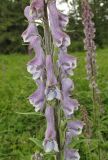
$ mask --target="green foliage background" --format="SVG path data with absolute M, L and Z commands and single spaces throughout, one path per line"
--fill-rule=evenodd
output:
M 26 23 L 24 19 L 23 11 L 25 7 L 26 6 L 28 1 L 20 0 L 15 0 L 14 2 L 11 0 L 2 0 L 4 1 L 0 1 L 0 53 L 6 53 L 23 52 L 23 53 L 25 52 L 25 48 L 22 44 L 22 42 L 21 35 L 24 30 L 26 27 Z

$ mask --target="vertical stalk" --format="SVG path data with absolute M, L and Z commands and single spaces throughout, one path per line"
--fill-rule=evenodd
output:
M 60 147 L 61 149 L 60 140 L 60 136 L 59 123 L 58 114 L 60 113 L 57 113 L 57 109 L 56 107 L 54 111 L 55 117 L 55 126 L 57 137 L 56 135 L 58 144 L 59 150 L 58 154 L 57 152 L 56 155 L 56 160 L 61 160 Z M 59 118 L 60 118 L 60 117 L 59 116 Z
M 97 149 L 98 149 L 99 160 L 101 159 L 100 152 L 100 144 L 99 146 L 100 136 L 99 124 L 100 122 L 100 110 L 101 108 L 100 97 L 97 92 L 98 88 L 97 83 L 96 79 L 97 81 L 96 64 L 96 48 L 94 40 L 95 36 L 95 31 L 94 24 L 92 20 L 93 17 L 92 14 L 91 8 L 90 8 L 88 0 L 82 0 L 83 14 L 83 20 L 85 35 L 85 46 L 87 53 L 87 57 L 89 57 L 88 61 L 87 59 L 87 64 L 91 66 L 90 67 L 88 70 L 92 72 L 88 72 L 88 74 L 92 92 L 93 109 L 93 121 L 94 127 L 93 127 L 94 129 L 93 134 L 94 138 L 98 139 L 98 145 Z
M 51 39 L 51 34 L 49 28 L 48 20 L 47 9 L 47 3 L 45 3 L 45 7 L 44 12 L 45 13 L 44 18 L 44 31 L 45 45 L 45 51 L 46 55 L 51 53 L 51 42 L 52 44 Z
M 45 51 L 46 55 L 49 54 L 51 54 L 52 56 L 52 60 L 53 62 L 53 51 L 54 53 L 53 48 L 53 46 L 52 37 L 50 32 L 48 20 L 47 9 L 47 4 L 45 1 L 45 7 L 44 14 L 45 12 L 44 19 L 44 30 L 45 44 Z M 58 107 L 57 107 L 54 109 L 54 112 L 55 123 L 56 135 L 58 136 L 56 136 L 59 149 L 59 151 L 60 152 L 56 153 L 56 160 L 61 160 L 61 154 L 60 147 L 61 149 L 60 138 L 60 128 L 59 130 L 60 126 L 60 116 L 59 112 Z M 57 106 L 58 106 L 58 102 L 57 101 L 56 106 Z

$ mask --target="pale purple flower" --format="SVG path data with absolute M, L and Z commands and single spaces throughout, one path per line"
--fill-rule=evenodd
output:
M 33 59 L 27 64 L 27 71 L 33 75 L 33 79 L 36 80 L 40 78 L 41 79 L 43 79 L 44 71 L 44 58 L 41 54 L 39 57 L 37 56 Z
M 38 35 L 38 31 L 36 25 L 33 21 L 33 17 L 34 18 L 31 12 L 30 11 L 30 6 L 27 6 L 24 11 L 24 14 L 27 19 L 29 23 L 29 24 L 26 30 L 22 33 L 21 37 L 22 37 L 24 42 L 26 43 L 30 43 L 31 39 L 33 39 L 35 35 L 36 37 Z
M 24 42 L 26 43 L 30 43 L 32 39 L 36 37 L 37 35 L 38 37 L 38 31 L 36 26 L 35 23 L 29 23 L 29 24 L 26 30 L 22 33 L 21 37 L 22 37 Z
M 46 67 L 47 75 L 46 88 L 45 93 L 48 101 L 49 100 L 50 101 L 54 99 L 54 98 L 59 99 L 61 99 L 61 94 L 59 88 L 57 86 L 57 81 L 56 77 L 54 73 L 52 59 L 51 55 L 47 55 L 46 60 Z
M 68 21 L 66 17 L 67 16 L 62 15 L 62 13 L 59 13 L 59 12 L 56 7 L 56 1 L 50 1 L 48 4 L 48 14 L 50 26 L 51 31 L 54 41 L 57 46 L 57 47 L 66 46 L 66 47 L 70 45 L 70 37 L 64 32 L 63 32 L 62 28 L 67 25 L 68 22 L 66 21 Z
M 59 21 L 59 25 L 61 28 L 65 28 L 69 22 L 69 20 L 68 16 L 58 11 Z
M 71 99 L 71 98 L 67 96 L 68 97 L 64 96 L 61 102 L 65 116 L 68 117 L 73 115 L 76 110 L 78 110 L 79 104 L 77 100 L 75 99 Z
M 61 84 L 62 82 L 62 92 L 63 96 L 70 96 L 70 90 L 71 92 L 74 88 L 74 84 L 73 81 L 69 78 L 63 78 Z
M 28 61 L 27 68 L 28 72 L 32 74 L 33 74 L 33 79 L 36 80 L 39 78 L 43 79 L 42 78 L 45 71 L 45 57 L 44 52 L 41 46 L 41 42 L 40 37 L 37 36 L 36 38 L 34 35 L 34 39 L 33 37 L 30 43 L 31 48 L 33 48 L 35 52 L 35 56 L 29 63 Z
M 29 42 L 30 46 L 30 50 L 31 49 L 33 48 L 35 53 L 35 57 L 29 62 L 28 61 L 27 68 L 28 72 L 32 74 L 33 74 L 33 79 L 35 80 L 42 77 L 43 71 L 44 73 L 45 63 L 45 59 L 44 52 L 41 45 L 41 38 L 39 37 L 37 29 L 34 23 L 30 23 L 27 29 L 26 28 L 26 32 L 25 30 L 22 35 L 24 42 Z
M 61 69 L 63 74 L 66 75 L 73 75 L 73 69 L 75 69 L 77 65 L 77 61 L 75 57 L 73 57 L 70 55 L 66 53 L 60 53 L 59 55 L 59 59 L 58 64 Z
M 31 22 L 33 17 L 32 18 L 32 14 L 30 12 L 30 6 L 26 6 L 24 10 L 24 15 L 27 19 L 30 23 Z
M 69 122 L 68 122 L 67 126 L 66 139 L 66 144 L 72 143 L 71 142 L 71 140 L 72 138 L 77 136 L 81 134 L 82 132 L 82 131 L 84 124 L 82 121 L 71 121 Z
M 71 132 L 73 136 L 76 136 L 81 134 L 82 132 L 82 131 L 84 124 L 82 121 L 70 121 L 70 123 L 69 121 L 67 125 L 68 131 L 69 132 Z
M 26 6 L 24 10 L 24 15 L 27 19 L 29 23 L 31 23 L 36 20 L 37 17 L 33 15 L 31 11 L 30 6 Z
M 55 127 L 54 112 L 54 108 L 50 106 L 46 108 L 45 116 L 46 116 L 47 123 L 47 127 L 45 135 L 45 138 L 43 144 L 45 152 L 49 152 L 53 151 L 58 152 L 58 145 L 56 141 L 56 134 Z
M 77 150 L 71 149 L 65 149 L 64 154 L 64 158 L 65 156 L 64 160 L 79 160 L 80 158 L 80 156 Z
M 42 18 L 44 15 L 44 0 L 32 0 L 31 5 L 32 14 L 38 18 Z
M 44 106 L 45 99 L 44 101 L 45 95 L 44 94 L 45 86 L 43 82 L 42 81 L 38 81 L 38 86 L 39 84 L 38 88 L 29 98 L 30 103 L 35 107 L 35 110 L 36 112 L 40 110 L 41 112 L 43 110 Z

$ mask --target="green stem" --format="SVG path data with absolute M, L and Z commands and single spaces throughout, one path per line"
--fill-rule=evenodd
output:
M 60 131 L 60 113 L 58 108 L 56 106 L 55 110 L 54 115 L 55 113 L 55 122 L 56 136 L 58 145 L 59 151 L 60 152 L 56 153 L 56 160 L 61 160 L 61 144 Z M 57 104 L 57 106 L 58 106 L 58 105 Z
M 94 129 L 93 134 L 94 138 L 98 139 L 100 142 L 100 137 L 99 133 L 100 133 L 99 129 L 100 117 L 100 112 L 99 114 L 101 106 L 100 102 L 99 97 L 96 91 L 97 87 L 96 89 L 97 86 L 93 87 L 95 86 L 92 86 L 92 92 L 93 100 L 92 98 L 93 102 L 93 111 L 94 119 L 93 117 L 94 121 L 93 120 L 94 124 L 94 128 L 93 126 Z M 95 82 L 96 85 L 96 81 L 97 75 L 95 74 L 96 62 L 94 65 L 93 61 L 95 60 L 93 54 L 91 57 L 91 68 L 92 70 L 91 75 L 92 73 L 91 78 L 91 84 L 93 84 Z M 97 145 L 98 153 L 99 160 L 101 160 L 100 151 L 100 145 L 98 141 L 98 147 Z M 91 54 L 94 52 L 92 49 Z

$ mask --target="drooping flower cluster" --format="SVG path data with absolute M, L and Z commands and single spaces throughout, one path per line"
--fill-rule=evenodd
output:
M 73 71 L 76 67 L 77 66 L 77 62 L 76 58 L 71 56 L 72 55 L 67 54 L 67 48 L 70 44 L 70 39 L 68 35 L 64 32 L 64 28 L 65 28 L 68 22 L 68 16 L 67 16 L 63 14 L 58 11 L 56 5 L 56 1 L 51 1 L 48 5 L 49 11 L 49 15 L 50 27 L 53 39 L 56 46 L 57 47 L 59 48 L 59 53 L 58 58 L 59 56 L 58 62 L 58 66 L 60 70 L 61 89 L 61 95 L 62 93 L 61 101 L 61 105 L 63 110 L 66 117 L 67 118 L 71 118 L 74 114 L 75 111 L 78 110 L 79 106 L 79 104 L 77 100 L 71 98 L 71 92 L 74 88 L 74 84 L 73 81 L 67 76 L 73 75 Z M 72 143 L 71 142 L 72 137 L 74 137 L 80 134 L 81 134 L 83 126 L 84 125 L 83 122 L 77 121 L 69 121 L 67 124 L 67 128 L 65 144 L 65 150 L 64 152 L 65 156 L 65 160 L 70 159 L 76 159 L 78 160 L 80 157 L 77 151 L 78 150 L 73 150 L 68 148 L 68 144 Z
M 42 19 L 44 19 L 44 0 L 32 0 L 31 4 L 25 8 L 24 13 L 24 14 L 27 19 L 29 24 L 26 30 L 22 33 L 22 37 L 24 41 L 24 42 L 29 43 L 29 48 L 34 50 L 35 54 L 35 56 L 32 60 L 28 62 L 27 67 L 27 71 L 31 74 L 32 74 L 33 79 L 36 83 L 38 86 L 38 88 L 29 98 L 30 103 L 34 106 L 36 112 L 39 111 L 44 111 L 42 110 L 46 107 L 46 111 L 45 114 L 47 121 L 47 128 L 43 145 L 46 152 L 53 151 L 58 151 L 58 145 L 56 141 L 56 134 L 55 127 L 54 114 L 53 107 L 52 107 L 45 106 L 46 99 L 48 101 L 50 101 L 56 98 L 56 99 L 60 99 L 61 98 L 61 94 L 59 89 L 57 86 L 57 80 L 53 70 L 52 56 L 51 58 L 50 52 L 49 54 L 45 56 L 45 53 L 42 47 L 42 39 L 40 35 L 39 34 L 38 29 L 36 25 L 35 21 L 41 18 Z M 51 115 L 51 119 L 50 117 Z
M 67 124 L 67 128 L 65 140 L 64 152 L 65 160 L 71 160 L 69 159 L 75 160 L 73 159 L 79 160 L 80 157 L 78 152 L 76 150 L 68 148 L 68 146 L 71 142 L 72 138 L 80 134 L 81 134 L 84 123 L 80 121 L 72 121 L 70 118 L 74 116 L 74 112 L 79 109 L 79 104 L 77 100 L 71 98 L 71 92 L 74 88 L 74 82 L 68 77 L 73 75 L 73 70 L 77 67 L 77 62 L 76 58 L 72 56 L 67 53 L 67 48 L 70 44 L 70 38 L 64 31 L 69 21 L 68 16 L 64 14 L 57 10 L 56 4 L 56 0 L 51 0 L 47 2 L 43 0 L 32 0 L 30 6 L 27 6 L 24 11 L 24 14 L 27 19 L 29 24 L 27 28 L 22 35 L 24 42 L 29 43 L 29 48 L 34 50 L 35 56 L 27 65 L 27 70 L 32 76 L 34 80 L 38 86 L 38 88 L 29 98 L 30 103 L 34 106 L 36 112 L 45 110 L 45 115 L 47 122 L 47 127 L 43 144 L 45 152 L 50 152 L 52 151 L 59 152 L 60 148 L 57 146 L 60 146 L 57 141 L 57 134 L 56 130 L 55 123 L 56 118 L 54 113 L 57 111 L 53 105 L 53 100 L 61 104 L 61 109 L 63 110 L 65 117 L 70 119 Z M 59 51 L 58 55 L 57 66 L 59 71 L 59 75 L 55 72 L 53 58 L 52 54 L 47 52 L 42 46 L 42 39 L 39 34 L 38 29 L 36 25 L 36 20 L 40 19 L 49 26 L 49 33 L 50 33 L 55 47 L 57 47 Z M 44 42 L 44 46 L 45 45 L 51 42 L 46 41 L 48 42 Z M 44 22 L 46 18 L 48 21 Z M 45 35 L 47 36 L 47 32 Z M 60 108 L 60 104 L 58 107 Z M 44 8 L 47 7 L 47 9 Z M 47 11 L 47 13 L 44 12 Z M 50 46 L 45 46 L 48 47 Z

